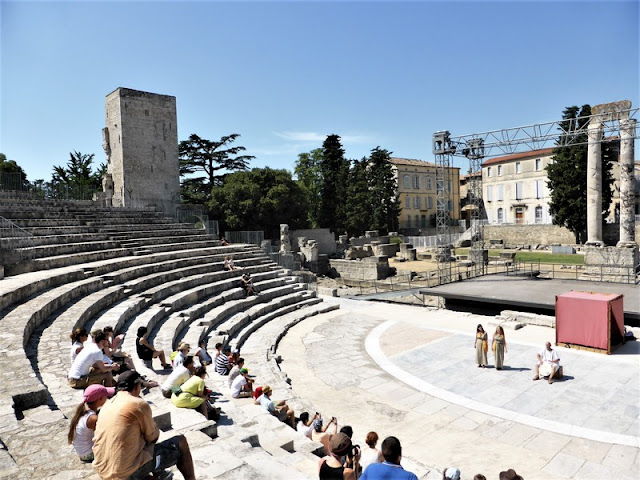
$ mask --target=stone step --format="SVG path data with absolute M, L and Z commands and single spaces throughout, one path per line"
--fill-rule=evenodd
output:
M 112 249 L 117 249 L 121 247 L 119 242 L 108 240 L 100 240 L 98 241 L 88 241 L 77 243 L 47 244 L 23 248 L 17 248 L 16 250 L 30 255 L 34 259 L 57 257 L 63 255 L 69 255 L 86 252 L 102 251 Z
M 3 238 L 3 248 L 15 249 L 41 247 L 51 245 L 56 246 L 70 244 L 77 244 L 81 242 L 100 242 L 109 241 L 108 235 L 100 233 L 69 233 L 67 234 L 36 235 L 29 237 L 23 237 Z M 115 245 L 119 246 L 117 241 Z
M 102 260 L 113 259 L 130 255 L 132 251 L 122 248 L 109 249 L 89 252 L 75 253 L 38 258 L 18 264 L 5 267 L 5 274 L 10 275 L 15 275 L 32 271 L 45 270 L 95 262 Z

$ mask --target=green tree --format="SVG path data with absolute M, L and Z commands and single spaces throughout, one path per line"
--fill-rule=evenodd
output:
M 378 146 L 371 151 L 369 163 L 369 184 L 371 203 L 371 229 L 387 232 L 398 230 L 398 221 L 401 210 L 397 194 L 397 184 L 395 175 L 390 161 L 392 153 Z
M 211 188 L 221 185 L 225 175 L 229 172 L 247 170 L 250 161 L 256 157 L 249 155 L 237 155 L 246 150 L 244 146 L 229 146 L 241 135 L 234 133 L 223 137 L 218 141 L 212 141 L 202 138 L 195 134 L 191 134 L 188 139 L 179 143 L 180 175 L 183 179 L 181 185 L 181 195 L 184 203 L 208 203 L 211 197 Z M 204 176 L 183 178 L 196 173 L 204 173 Z
M 341 232 L 345 231 L 346 225 L 346 216 L 345 212 L 346 196 L 346 186 L 349 170 L 349 163 L 344 156 L 344 150 L 342 146 L 338 135 L 333 134 L 328 136 L 323 143 L 323 153 L 320 168 L 322 179 L 322 183 L 320 203 L 318 217 L 318 223 L 320 227 L 327 227 L 336 232 Z
M 28 188 L 29 184 L 26 174 L 23 169 L 19 166 L 15 160 L 7 160 L 6 154 L 0 153 L 0 190 L 24 190 Z
M 586 239 L 587 217 L 587 136 L 586 131 L 577 135 L 576 141 L 586 144 L 555 148 L 552 162 L 547 167 L 547 185 L 551 193 L 549 208 L 554 224 L 564 226 L 574 233 L 577 243 L 583 243 Z M 591 107 L 587 104 L 579 108 L 575 106 L 567 107 L 563 112 L 563 121 L 560 126 L 563 133 L 556 144 L 561 145 L 563 135 L 574 135 L 576 131 L 585 127 L 588 122 L 588 118 L 582 118 L 591 115 Z M 611 143 L 603 145 L 602 182 L 603 218 L 607 216 L 612 199 L 612 192 L 613 178 L 611 161 L 615 160 L 615 152 Z
M 52 177 L 52 195 L 56 197 L 60 197 L 80 199 L 85 199 L 90 198 L 97 191 L 101 190 L 102 177 L 106 171 L 106 166 L 104 163 L 98 166 L 97 171 L 93 171 L 92 166 L 95 154 L 83 154 L 76 151 L 72 151 L 66 166 L 54 166 Z
M 323 158 L 323 151 L 320 147 L 307 153 L 302 153 L 298 155 L 295 168 L 295 173 L 298 183 L 302 189 L 309 207 L 308 214 L 309 225 L 313 228 L 317 228 L 320 226 L 319 221 L 319 216 L 323 177 L 322 179 L 321 165 Z
M 364 157 L 359 161 L 357 160 L 353 161 L 349 173 L 347 188 L 347 196 L 345 208 L 346 214 L 346 227 L 347 233 L 351 236 L 363 235 L 366 230 L 369 230 L 372 224 L 372 211 L 371 207 L 372 201 L 369 185 L 368 172 L 369 159 Z
M 280 223 L 287 223 L 291 229 L 304 228 L 308 227 L 307 212 L 307 206 L 303 192 L 298 183 L 293 180 L 290 172 L 286 170 L 279 170 L 268 168 L 255 168 L 251 170 L 232 173 L 226 176 L 223 184 L 213 188 L 211 194 L 212 198 L 208 205 L 214 217 L 220 221 L 222 231 L 227 229 L 236 230 L 264 230 L 266 238 L 279 238 Z

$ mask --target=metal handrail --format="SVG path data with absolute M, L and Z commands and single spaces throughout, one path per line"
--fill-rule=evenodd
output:
M 33 247 L 35 243 L 34 240 L 35 236 L 30 233 L 3 216 L 0 216 L 0 249 L 5 250 L 14 250 L 19 251 L 21 261 L 22 260 L 32 260 L 34 255 Z M 26 240 L 21 247 L 17 247 L 11 244 L 13 239 L 19 239 L 17 238 Z

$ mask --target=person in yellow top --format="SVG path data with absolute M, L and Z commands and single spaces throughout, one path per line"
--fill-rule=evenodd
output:
M 194 374 L 184 383 L 180 387 L 181 392 L 179 394 L 173 393 L 171 397 L 172 402 L 176 407 L 185 408 L 199 409 L 202 414 L 208 418 L 208 408 L 206 400 L 204 379 L 206 375 L 206 367 L 200 366 L 195 369 Z
M 474 348 L 476 348 L 476 360 L 479 367 L 485 368 L 487 364 L 487 359 L 488 343 L 487 339 L 488 337 L 481 324 L 478 324 L 477 329 L 476 336 L 474 344 Z
M 175 464 L 186 480 L 195 480 L 194 466 L 188 443 L 183 435 L 177 435 L 157 444 L 159 430 L 153 418 L 150 406 L 140 395 L 142 388 L 142 378 L 137 371 L 126 371 L 118 377 L 118 392 L 114 398 L 106 402 L 100 412 L 95 432 L 93 451 L 95 459 L 92 465 L 102 480 L 119 480 L 123 479 L 136 480 L 146 479 L 150 473 L 157 473 Z

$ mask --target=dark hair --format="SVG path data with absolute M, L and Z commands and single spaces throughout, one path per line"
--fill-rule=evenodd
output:
M 144 336 L 147 332 L 148 331 L 147 327 L 143 326 L 142 326 L 138 328 L 137 333 L 137 337 L 140 338 Z
M 301 421 L 306 424 L 309 418 L 309 414 L 308 412 L 304 412 L 302 413 L 301 413 L 299 418 L 300 420 Z
M 346 425 L 340 429 L 340 433 L 344 433 L 346 435 L 351 439 L 353 435 L 353 430 L 351 426 Z
M 200 366 L 196 368 L 194 372 L 194 375 L 200 377 L 204 374 L 206 374 L 206 367 L 204 366 Z
M 365 442 L 369 447 L 374 448 L 379 438 L 377 434 L 377 433 L 372 431 L 368 433 L 366 437 Z
M 477 332 L 481 332 L 480 331 L 484 332 L 484 329 L 481 324 L 478 324 L 477 328 Z
M 486 480 L 486 477 L 482 474 L 477 474 L 475 475 L 473 480 Z
M 94 330 L 91 334 L 93 341 L 97 344 L 107 339 L 107 337 L 104 331 L 100 330 Z
M 77 328 L 72 331 L 70 337 L 73 343 L 74 342 L 80 339 L 81 337 L 86 336 L 88 337 L 88 333 L 86 329 L 84 328 Z
M 188 365 L 192 364 L 194 359 L 192 355 L 188 355 L 184 358 L 183 362 L 183 366 L 187 367 Z
M 245 358 L 239 357 L 237 360 L 237 364 L 243 364 L 245 360 L 243 359 Z
M 392 463 L 397 464 L 399 458 L 402 452 L 401 445 L 398 439 L 393 436 L 391 436 L 384 439 L 381 446 L 381 450 L 385 461 Z
M 222 347 L 222 343 L 219 343 L 219 342 L 215 344 L 215 348 L 216 350 L 221 348 Z
M 111 326 L 107 326 L 103 328 L 103 332 L 108 333 L 112 333 L 113 331 L 113 327 Z

